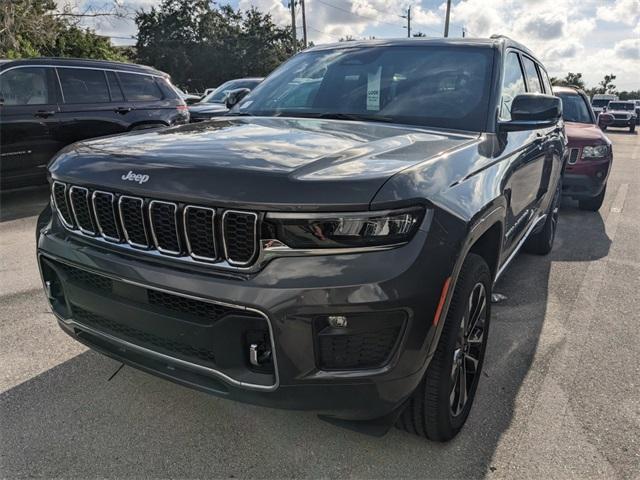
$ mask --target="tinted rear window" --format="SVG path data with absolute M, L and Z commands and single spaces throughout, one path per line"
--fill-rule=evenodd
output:
M 6 71 L 0 75 L 0 96 L 3 105 L 41 105 L 53 103 L 48 81 L 46 68 L 34 67 L 27 68 L 18 68 Z
M 118 75 L 123 91 L 127 101 L 150 101 L 161 100 L 163 96 L 161 91 L 153 77 L 148 75 L 132 74 L 119 72 Z
M 64 102 L 69 104 L 90 103 L 101 103 L 110 101 L 109 92 L 106 81 L 104 71 L 100 70 L 68 68 L 57 68 L 63 94 Z

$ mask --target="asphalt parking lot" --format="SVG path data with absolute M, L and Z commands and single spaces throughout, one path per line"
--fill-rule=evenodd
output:
M 35 258 L 35 216 L 47 199 L 46 189 L 9 194 L 2 196 L 0 231 L 0 477 L 12 477 L 272 477 L 549 478 L 640 478 L 640 225 L 640 135 L 615 130 L 607 133 L 614 143 L 614 164 L 604 205 L 598 213 L 582 212 L 570 201 L 563 202 L 556 246 L 548 258 L 521 254 L 495 288 L 508 299 L 494 306 L 485 370 L 469 421 L 459 437 L 445 445 L 430 443 L 395 429 L 383 438 L 370 437 L 325 424 L 310 413 L 282 411 L 234 403 L 184 388 L 127 367 L 118 372 L 119 364 L 74 342 L 59 330 L 42 293 Z

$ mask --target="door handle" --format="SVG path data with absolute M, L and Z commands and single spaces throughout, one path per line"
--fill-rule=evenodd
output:
M 130 107 L 119 107 L 113 110 L 116 111 L 114 112 L 121 114 L 125 114 L 131 111 L 133 109 Z
M 37 110 L 34 114 L 35 117 L 43 118 L 47 118 L 50 116 L 56 115 L 54 114 L 57 112 L 53 111 Z

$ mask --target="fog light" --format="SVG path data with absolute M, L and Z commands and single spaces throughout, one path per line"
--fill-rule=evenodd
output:
M 336 315 L 332 315 L 334 316 L 329 316 L 328 319 L 330 326 L 336 328 L 343 328 L 347 327 L 347 318 L 346 316 Z

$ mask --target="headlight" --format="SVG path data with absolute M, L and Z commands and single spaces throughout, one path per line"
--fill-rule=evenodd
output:
M 263 238 L 273 238 L 283 243 L 290 248 L 301 249 L 358 248 L 400 244 L 408 242 L 416 232 L 425 214 L 425 209 L 421 207 L 416 207 L 399 210 L 378 212 L 346 213 L 312 213 L 308 214 L 292 213 L 268 213 L 263 226 L 267 231 L 263 233 Z
M 583 158 L 601 158 L 607 156 L 609 153 L 609 145 L 598 145 L 596 146 L 587 146 L 583 148 L 582 155 Z

